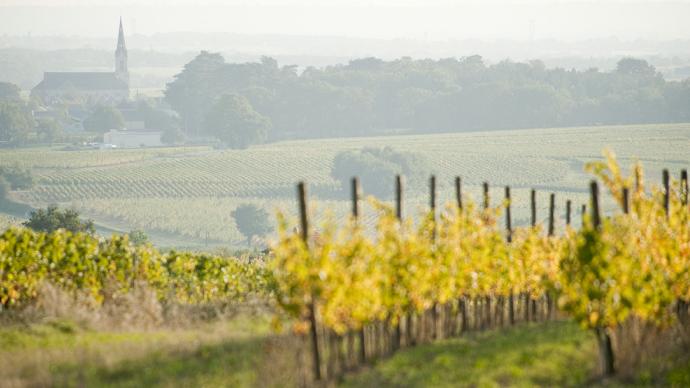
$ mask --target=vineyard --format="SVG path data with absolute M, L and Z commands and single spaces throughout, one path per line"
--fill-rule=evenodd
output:
M 241 300 L 251 295 L 267 294 L 271 286 L 271 276 L 260 264 L 208 255 L 199 255 L 173 252 L 162 254 L 151 246 L 135 246 L 130 243 L 127 236 L 116 236 L 102 241 L 85 233 L 74 234 L 61 230 L 49 234 L 33 232 L 27 229 L 9 228 L 0 237 L 0 306 L 4 310 L 23 306 L 38 296 L 40 286 L 46 283 L 53 284 L 74 295 L 85 292 L 95 304 L 128 292 L 137 284 L 142 283 L 157 293 L 159 298 L 171 298 L 178 303 L 203 303 L 221 300 Z
M 633 165 L 631 176 L 625 176 L 611 153 L 605 162 L 592 162 L 587 165 L 622 209 L 608 218 L 601 214 L 599 186 L 595 180 L 591 185 L 590 215 L 585 216 L 580 230 L 567 226 L 563 234 L 554 234 L 554 195 L 550 199 L 548 227 L 536 224 L 534 215 L 531 226 L 512 228 L 509 187 L 499 205 L 491 207 L 487 184 L 481 207 L 463 198 L 460 179 L 456 179 L 456 201 L 437 215 L 434 177 L 430 182 L 430 210 L 418 225 L 402 217 L 401 184 L 398 180 L 396 209 L 377 203 L 376 237 L 368 238 L 357 221 L 359 197 L 356 180 L 353 184 L 353 218 L 338 229 L 335 223 L 326 221 L 313 236 L 308 221 L 305 186 L 300 184 L 301 231 L 295 233 L 283 218 L 272 268 L 277 285 L 277 302 L 296 319 L 295 330 L 310 339 L 310 379 L 336 379 L 352 368 L 407 347 L 476 330 L 512 325 L 518 322 L 551 320 L 561 313 L 594 332 L 599 346 L 602 374 L 613 375 L 617 366 L 641 362 L 645 350 L 638 347 L 650 333 L 664 332 L 673 337 L 686 338 L 690 329 L 690 215 L 687 170 L 683 170 L 680 179 L 672 180 L 665 169 L 662 187 L 646 188 L 641 164 Z M 614 349 L 635 349 L 641 359 L 633 360 L 622 350 L 618 361 Z M 570 201 L 566 208 L 568 223 L 572 217 Z M 498 220 L 505 212 L 505 229 Z
M 288 215 L 297 216 L 293 205 L 294 182 L 301 180 L 309 182 L 310 194 L 319 199 L 319 204 L 333 211 L 338 222 L 346 222 L 350 205 L 347 199 L 347 190 L 329 175 L 334 155 L 343 150 L 389 146 L 396 150 L 415 152 L 428 160 L 431 171 L 438 177 L 439 203 L 452 200 L 452 180 L 455 175 L 462 175 L 467 196 L 481 198 L 481 181 L 490 176 L 493 182 L 510 185 L 514 192 L 513 218 L 517 226 L 529 223 L 529 188 L 539 189 L 539 220 L 545 220 L 548 191 L 566 195 L 576 203 L 586 203 L 588 195 L 581 183 L 589 178 L 582 172 L 585 161 L 599 158 L 602 147 L 610 146 L 624 163 L 630 163 L 638 156 L 656 179 L 661 168 L 680 169 L 690 163 L 686 145 L 690 135 L 690 124 L 596 127 L 484 132 L 457 134 L 417 135 L 279 142 L 255 147 L 245 150 L 215 150 L 199 147 L 95 151 L 66 151 L 54 149 L 7 150 L 2 153 L 0 164 L 31 167 L 37 183 L 31 190 L 11 193 L 15 200 L 37 207 L 53 203 L 74 207 L 103 226 L 124 231 L 136 228 L 143 229 L 152 236 L 154 242 L 180 239 L 180 246 L 229 244 L 243 246 L 245 240 L 229 217 L 230 212 L 243 203 L 256 203 L 274 215 L 277 208 Z M 405 209 L 407 214 L 418 214 L 426 204 L 425 189 L 411 186 L 406 193 Z M 375 212 L 368 210 L 363 212 L 364 224 L 373 229 Z M 607 211 L 615 207 L 615 201 L 605 197 L 601 207 Z M 500 188 L 491 187 L 491 197 L 501 196 Z M 323 221 L 323 212 L 316 212 L 317 221 Z
M 493 188 L 484 182 L 475 202 L 459 176 L 443 186 L 435 175 L 429 181 L 426 210 L 418 195 L 409 201 L 404 195 L 409 191 L 401 177 L 395 178 L 393 205 L 367 198 L 353 178 L 348 210 L 324 212 L 323 217 L 311 217 L 317 209 L 309 205 L 308 185 L 298 184 L 298 224 L 291 215 L 278 212 L 278 237 L 268 258 L 251 260 L 172 251 L 163 253 L 149 245 L 134 246 L 125 235 L 104 239 L 61 231 L 48 234 L 10 227 L 0 237 L 0 313 L 23 310 L 39 300 L 45 284 L 52 284 L 75 298 L 86 298 L 93 306 L 105 305 L 143 285 L 165 304 L 196 305 L 243 301 L 253 298 L 269 301 L 276 309 L 276 325 L 287 324 L 296 341 L 286 351 L 295 364 L 296 384 L 307 385 L 320 381 L 336 381 L 359 367 L 383 360 L 402 349 L 525 323 L 571 320 L 593 333 L 599 350 L 600 372 L 606 376 L 633 369 L 686 343 L 690 333 L 690 219 L 687 170 L 675 176 L 665 169 L 657 186 L 637 162 L 624 170 L 610 152 L 603 161 L 588 162 L 584 168 L 596 178 L 581 198 L 561 198 L 552 193 L 528 192 L 525 225 L 514 224 L 517 191 L 508 186 Z M 203 211 L 183 202 L 177 204 L 193 213 Z M 608 198 L 616 208 L 604 213 L 604 203 Z M 140 212 L 156 204 L 143 202 Z M 319 207 L 327 209 L 335 203 L 326 202 Z M 450 193 L 439 195 L 444 186 Z
M 118 150 L 114 152 L 103 152 L 99 150 L 67 150 L 56 148 L 22 149 L 15 149 L 3 150 L 3 165 L 19 165 L 26 168 L 51 170 L 58 169 L 73 169 L 93 167 L 100 167 L 118 165 L 148 160 L 159 157 L 173 156 L 209 150 L 207 147 L 190 147 L 129 150 Z

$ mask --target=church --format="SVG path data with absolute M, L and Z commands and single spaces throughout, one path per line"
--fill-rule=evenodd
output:
M 115 105 L 127 100 L 129 96 L 129 76 L 127 64 L 127 51 L 125 43 L 122 21 L 120 17 L 118 40 L 115 55 L 115 72 L 45 72 L 43 80 L 32 90 L 32 94 L 41 98 L 45 104 L 50 105 L 66 99 L 80 99 L 89 104 L 98 104 Z

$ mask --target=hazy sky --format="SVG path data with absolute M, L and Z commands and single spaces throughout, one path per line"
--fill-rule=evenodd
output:
M 76 35 L 105 37 L 113 35 L 118 16 L 122 15 L 128 33 L 150 34 L 181 31 L 315 35 L 380 38 L 451 39 L 543 39 L 580 40 L 592 38 L 615 37 L 627 40 L 640 38 L 655 39 L 690 39 L 690 1 L 556 0 L 483 0 L 240 0 L 0 0 L 0 34 L 15 35 Z

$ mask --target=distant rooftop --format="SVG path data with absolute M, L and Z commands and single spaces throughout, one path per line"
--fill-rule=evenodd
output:
M 45 72 L 43 80 L 34 88 L 41 90 L 63 90 L 67 91 L 72 89 L 85 91 L 92 90 L 128 90 L 128 86 L 126 82 L 116 77 L 115 73 L 109 72 Z

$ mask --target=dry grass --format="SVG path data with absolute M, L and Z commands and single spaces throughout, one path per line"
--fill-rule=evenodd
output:
M 14 318 L 26 323 L 46 323 L 62 320 L 69 320 L 81 327 L 98 330 L 110 330 L 114 329 L 125 330 L 146 330 L 160 327 L 164 322 L 164 312 L 163 305 L 158 299 L 155 292 L 142 283 L 135 284 L 131 291 L 125 294 L 119 293 L 113 293 L 101 304 L 97 303 L 95 299 L 86 292 L 78 291 L 72 294 L 49 283 L 43 283 L 39 288 L 37 297 L 33 303 L 21 310 L 10 313 L 10 319 Z
M 654 383 L 669 370 L 684 362 L 690 362 L 690 325 L 681 323 L 676 320 L 666 326 L 659 326 L 642 320 L 636 317 L 632 317 L 615 329 L 611 331 L 612 343 L 614 350 L 617 373 L 622 381 L 632 381 Z
M 273 309 L 271 303 L 258 297 L 240 302 L 218 302 L 202 304 L 181 304 L 173 298 L 159 299 L 156 292 L 142 282 L 135 284 L 128 293 L 104 292 L 107 296 L 102 303 L 98 303 L 91 295 L 84 291 L 68 292 L 61 288 L 45 282 L 39 286 L 37 297 L 28 305 L 21 309 L 5 311 L 0 314 L 0 324 L 38 324 L 64 320 L 70 321 L 82 328 L 93 330 L 143 331 L 170 328 L 184 329 L 215 321 L 227 321 L 238 315 L 258 315 L 272 313 Z
M 229 303 L 194 306 L 159 301 L 154 292 L 144 285 L 136 285 L 126 294 L 112 294 L 101 306 L 84 293 L 69 294 L 51 284 L 43 284 L 36 302 L 20 311 L 3 312 L 0 316 L 0 387 L 121 385 L 122 386 L 177 385 L 176 379 L 186 379 L 190 386 L 217 386 L 219 382 L 228 382 L 236 386 L 252 385 L 259 375 L 263 385 L 282 385 L 275 381 L 292 381 L 289 371 L 295 369 L 292 338 L 275 337 L 270 330 L 272 313 L 263 301 L 238 304 Z

